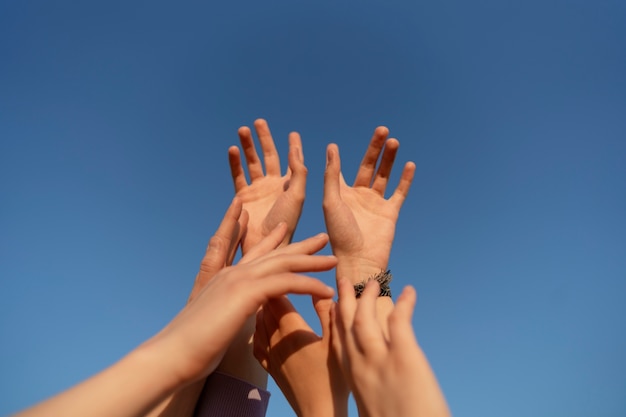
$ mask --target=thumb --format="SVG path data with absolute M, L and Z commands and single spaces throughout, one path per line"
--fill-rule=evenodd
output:
M 313 305 L 321 324 L 322 332 L 322 337 L 326 338 L 330 336 L 330 311 L 334 301 L 330 298 L 321 298 L 314 296 L 312 298 Z

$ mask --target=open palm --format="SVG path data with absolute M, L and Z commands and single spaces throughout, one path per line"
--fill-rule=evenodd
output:
M 283 244 L 287 243 L 291 240 L 301 213 L 304 202 L 307 170 L 304 164 L 301 139 L 298 133 L 292 132 L 289 136 L 288 170 L 285 174 L 281 175 L 280 159 L 267 123 L 264 119 L 257 119 L 254 124 L 262 149 L 265 172 L 264 174 L 263 165 L 256 151 L 251 131 L 248 127 L 241 127 L 238 132 L 250 179 L 250 184 L 246 179 L 239 148 L 235 146 L 229 148 L 229 161 L 236 194 L 241 200 L 244 208 L 250 215 L 246 234 L 242 243 L 242 250 L 244 254 L 264 237 L 280 222 L 285 222 L 289 228 Z
M 397 139 L 387 139 L 388 129 L 380 126 L 375 131 L 365 155 L 362 161 L 353 186 L 347 186 L 342 174 L 338 147 L 334 143 L 327 147 L 327 164 L 325 177 L 323 206 L 327 230 L 329 234 L 333 253 L 338 257 L 340 265 L 349 265 L 353 271 L 358 271 L 362 274 L 374 274 L 387 268 L 399 212 L 409 190 L 415 172 L 415 163 L 409 162 L 405 165 L 398 185 L 390 198 L 385 200 L 385 191 L 399 145 Z M 382 152 L 381 161 L 377 170 L 375 165 Z M 359 279 L 366 278 L 361 275 Z

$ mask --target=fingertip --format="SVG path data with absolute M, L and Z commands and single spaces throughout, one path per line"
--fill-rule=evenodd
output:
M 286 234 L 288 229 L 288 226 L 286 222 L 280 222 L 274 226 L 270 231 L 270 232 L 264 239 L 270 238 L 276 245 L 280 244 L 280 243 Z M 273 249 L 277 248 L 273 245 Z
M 378 136 L 387 136 L 389 133 L 389 129 L 385 126 L 378 126 L 375 130 L 375 134 Z
M 326 153 L 326 168 L 328 168 L 332 165 L 335 167 L 339 165 L 334 162 L 339 161 L 339 149 L 337 144 L 332 143 L 327 146 Z
M 265 119 L 261 118 L 257 118 L 254 122 L 254 126 L 257 128 L 263 127 L 267 126 L 267 122 Z
M 242 225 L 243 226 L 247 226 L 247 223 L 249 219 L 249 213 L 246 209 L 242 209 L 240 215 L 239 214 L 239 219 Z
M 247 136 L 251 135 L 251 131 L 249 127 L 247 126 L 240 126 L 238 130 L 238 134 L 241 138 L 243 136 Z
M 416 291 L 414 287 L 412 285 L 408 285 L 404 287 L 399 297 L 412 297 L 416 295 Z
M 392 150 L 396 150 L 398 149 L 400 144 L 398 140 L 395 138 L 388 138 L 385 143 L 385 147 Z
M 364 298 L 373 298 L 377 297 L 380 292 L 380 285 L 377 280 L 373 279 L 370 279 L 366 284 L 363 292 L 361 297 Z
M 235 196 L 232 200 L 230 205 L 228 209 L 236 219 L 240 219 L 241 218 L 244 211 L 243 207 L 243 203 L 241 199 L 237 196 Z
M 354 288 L 350 281 L 346 278 L 342 278 L 337 282 L 338 294 L 340 299 L 348 294 L 352 293 L 354 297 Z
M 400 295 L 397 300 L 396 304 L 396 308 L 402 315 L 410 318 L 416 303 L 417 297 L 417 293 L 414 287 L 409 285 L 404 287 Z

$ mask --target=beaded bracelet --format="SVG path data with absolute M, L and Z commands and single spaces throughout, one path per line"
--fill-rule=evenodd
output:
M 379 283 L 380 287 L 380 291 L 379 296 L 386 296 L 391 297 L 391 292 L 389 284 L 392 279 L 392 275 L 390 270 L 385 271 L 381 269 L 381 272 L 368 278 L 367 280 L 360 282 L 354 285 L 355 293 L 356 298 L 360 298 L 366 285 L 369 280 L 375 280 Z

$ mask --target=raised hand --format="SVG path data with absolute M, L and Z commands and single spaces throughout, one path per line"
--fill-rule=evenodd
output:
M 261 146 L 265 171 L 255 148 L 251 130 L 247 127 L 241 127 L 238 132 L 250 179 L 250 184 L 246 179 L 239 148 L 235 146 L 229 147 L 229 160 L 236 196 L 240 198 L 244 208 L 250 215 L 247 232 L 242 243 L 242 251 L 244 255 L 280 222 L 286 222 L 288 229 L 283 244 L 289 243 L 292 237 L 301 214 L 305 193 L 307 170 L 305 166 L 300 135 L 296 131 L 289 134 L 288 170 L 282 175 L 280 159 L 267 123 L 264 119 L 256 119 L 254 126 Z
M 54 415 L 76 417 L 88 415 L 98 417 L 103 416 L 137 417 L 147 415 L 188 415 L 189 409 L 180 410 L 176 405 L 189 404 L 188 397 L 177 402 L 172 394 L 203 378 L 215 369 L 238 330 L 248 317 L 270 298 L 283 296 L 287 293 L 302 293 L 324 298 L 332 297 L 334 290 L 318 280 L 298 274 L 299 272 L 328 270 L 335 266 L 337 260 L 331 256 L 312 256 L 327 243 L 327 235 L 322 234 L 277 250 L 287 231 L 286 225 L 282 222 L 270 234 L 251 250 L 246 263 L 221 269 L 183 310 L 160 332 L 112 366 L 72 388 L 18 414 L 21 417 L 40 417 Z
M 353 392 L 361 417 L 390 417 L 403 416 L 446 417 L 450 415 L 445 399 L 431 368 L 415 337 L 411 321 L 416 299 L 415 289 L 407 286 L 397 300 L 395 307 L 388 317 L 388 338 L 379 323 L 376 304 L 380 285 L 375 281 L 369 281 L 358 303 L 351 283 L 346 280 L 339 280 L 339 301 L 331 311 L 332 323 L 332 345 Z
M 186 307 L 161 332 L 147 343 L 157 345 L 162 355 L 175 364 L 170 367 L 180 380 L 188 383 L 203 377 L 215 370 L 232 341 L 249 316 L 256 312 L 259 307 L 269 299 L 290 293 L 309 294 L 324 298 L 332 297 L 334 291 L 319 280 L 297 274 L 301 272 L 313 272 L 329 270 L 336 265 L 336 258 L 332 256 L 312 256 L 328 242 L 328 236 L 323 234 L 274 250 L 280 245 L 287 231 L 287 225 L 281 223 L 246 255 L 237 266 L 227 267 L 218 272 Z
M 336 417 L 347 416 L 347 405 L 349 390 L 336 359 L 330 348 L 330 309 L 333 304 L 331 299 L 314 299 L 314 305 L 322 327 L 322 337 L 317 335 L 295 309 L 286 297 L 271 298 L 257 314 L 256 331 L 254 337 L 254 354 L 266 371 L 270 373 L 296 413 L 299 417 L 320 416 Z
M 338 258 L 337 279 L 348 278 L 354 283 L 360 281 L 387 268 L 399 212 L 409 190 L 415 171 L 415 165 L 412 161 L 405 164 L 399 184 L 389 199 L 385 199 L 385 192 L 400 142 L 395 139 L 388 139 L 388 128 L 378 127 L 375 131 L 352 186 L 347 185 L 341 172 L 340 157 L 337 145 L 331 143 L 327 148 L 327 164 L 325 173 L 323 206 L 326 225 L 333 252 Z M 377 161 L 382 152 L 381 162 L 376 169 Z

